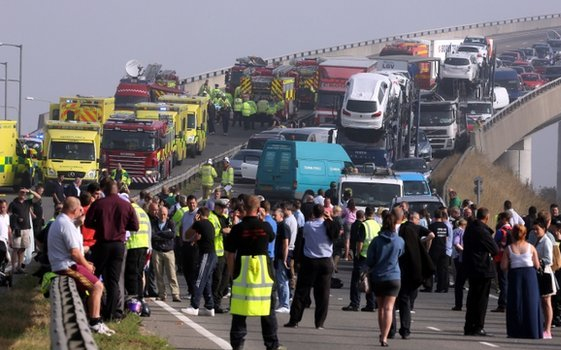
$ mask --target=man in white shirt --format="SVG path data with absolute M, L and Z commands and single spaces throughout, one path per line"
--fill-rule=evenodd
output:
M 509 221 L 509 224 L 513 227 L 518 224 L 524 226 L 525 222 L 521 216 L 514 210 L 512 206 L 512 202 L 510 200 L 506 200 L 504 203 L 504 210 L 509 212 L 510 214 L 511 212 L 511 217 Z
M 198 205 L 196 197 L 190 194 L 187 198 L 187 203 L 188 211 L 185 212 L 181 221 L 181 227 L 180 229 L 182 241 L 182 265 L 184 277 L 188 287 L 188 291 L 190 295 L 193 295 L 195 290 L 195 284 L 198 271 L 197 267 L 198 259 L 198 246 L 194 242 L 194 237 L 188 237 L 187 232 L 194 222 L 198 209 Z
M 48 240 L 48 254 L 52 269 L 55 273 L 68 276 L 74 280 L 79 290 L 89 292 L 89 296 L 87 300 L 90 323 L 90 329 L 94 332 L 110 336 L 116 332 L 107 327 L 102 321 L 100 314 L 101 308 L 101 299 L 104 287 L 102 283 L 94 274 L 95 269 L 92 263 L 88 262 L 83 255 L 83 238 L 75 222 L 83 218 L 83 209 L 77 197 L 69 197 L 64 200 L 62 211 L 51 225 L 49 229 Z

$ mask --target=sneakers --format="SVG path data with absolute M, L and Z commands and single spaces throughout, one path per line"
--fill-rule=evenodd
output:
M 174 302 L 182 302 L 182 300 L 179 295 L 174 295 L 172 299 L 173 301 Z
M 550 332 L 544 331 L 543 334 L 543 339 L 552 339 L 552 334 Z
M 491 310 L 491 312 L 498 313 L 504 313 L 505 311 L 505 307 L 499 306 L 495 309 Z
M 208 316 L 213 317 L 215 316 L 215 312 L 214 308 L 212 309 L 208 309 L 204 307 L 203 307 L 199 309 L 198 315 L 201 316 Z
M 290 309 L 286 307 L 281 307 L 275 310 L 276 313 L 286 313 L 284 314 L 290 313 Z
M 361 311 L 364 312 L 375 312 L 376 310 L 376 308 L 372 307 L 364 306 L 366 307 L 361 308 Z
M 359 310 L 359 308 L 351 305 L 349 305 L 341 308 L 343 309 L 341 310 L 345 311 L 349 311 L 358 312 Z
M 115 332 L 115 331 L 106 326 L 103 322 L 100 322 L 94 325 L 90 325 L 90 330 L 95 333 L 104 335 L 111 336 L 116 333 Z
M 190 306 L 189 307 L 181 309 L 182 312 L 188 315 L 197 316 L 199 315 L 199 309 L 196 309 Z

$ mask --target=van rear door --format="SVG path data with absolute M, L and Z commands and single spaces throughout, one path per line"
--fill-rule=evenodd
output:
M 260 194 L 268 198 L 282 199 L 285 198 L 294 198 L 295 184 L 295 173 L 294 146 L 294 142 L 268 142 L 265 147 L 260 159 L 257 174 L 257 178 L 255 190 L 255 194 Z

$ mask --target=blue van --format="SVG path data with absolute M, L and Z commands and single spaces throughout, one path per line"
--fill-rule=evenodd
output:
M 319 188 L 328 189 L 331 181 L 338 181 L 344 168 L 352 166 L 351 160 L 343 148 L 337 144 L 310 142 L 269 140 L 265 145 L 259 162 L 256 179 L 255 194 L 262 195 L 269 200 L 301 199 L 305 191 L 310 189 L 316 192 Z
M 403 181 L 403 196 L 432 195 L 430 187 L 426 178 L 423 173 L 411 172 L 399 172 L 395 174 Z
M 524 88 L 524 85 L 521 78 L 515 70 L 510 68 L 504 68 L 503 67 L 495 69 L 494 80 L 494 85 L 506 88 L 509 96 L 509 102 L 511 103 L 521 97 L 527 93 Z

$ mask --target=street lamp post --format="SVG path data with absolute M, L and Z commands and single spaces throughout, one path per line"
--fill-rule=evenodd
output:
M 21 131 L 22 113 L 21 107 L 22 109 L 22 77 L 23 45 L 21 44 L 0 43 L 0 46 L 6 46 L 15 47 L 19 49 L 19 81 L 18 104 L 18 120 L 17 127 L 18 133 L 19 135 Z
M 8 78 L 7 74 L 8 70 L 8 62 L 0 62 L 0 65 L 4 65 L 5 72 L 4 77 L 5 75 L 4 84 L 4 110 L 5 120 L 7 120 L 7 112 L 8 102 L 7 98 L 8 84 Z

